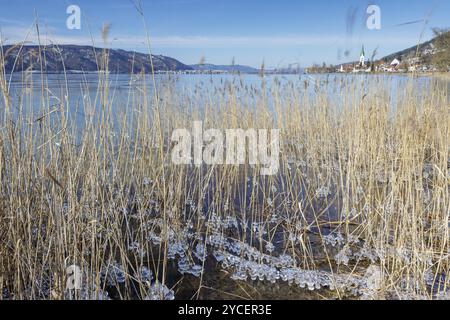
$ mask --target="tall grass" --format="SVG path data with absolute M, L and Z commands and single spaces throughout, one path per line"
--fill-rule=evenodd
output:
M 212 244 L 218 234 L 248 250 L 254 250 L 254 258 L 247 257 L 243 249 L 233 254 L 262 266 L 267 263 L 262 253 L 275 257 L 292 257 L 291 267 L 306 272 L 322 272 L 339 285 L 320 289 L 315 297 L 363 298 L 436 298 L 448 295 L 449 253 L 449 100 L 447 88 L 433 82 L 426 88 L 417 85 L 417 79 L 412 79 L 392 90 L 390 78 L 334 78 L 312 84 L 308 81 L 282 82 L 261 80 L 261 85 L 249 86 L 239 77 L 215 86 L 205 83 L 203 87 L 183 90 L 170 80 L 160 83 L 141 73 L 137 86 L 131 79 L 129 92 L 116 92 L 112 84 L 115 76 L 108 73 L 108 52 L 104 49 L 97 88 L 93 92 L 86 81 L 81 87 L 84 97 L 72 106 L 68 83 L 61 85 L 61 92 L 52 92 L 44 73 L 38 83 L 29 70 L 23 73 L 22 89 L 13 93 L 5 69 L 5 52 L 1 51 L 2 110 L 0 136 L 0 288 L 7 299 L 99 299 L 107 296 L 122 299 L 167 298 L 171 288 L 177 297 L 191 298 L 226 297 L 254 298 L 273 297 L 266 289 L 272 287 L 268 281 L 238 279 L 235 266 L 222 264 L 224 244 Z M 176 166 L 171 161 L 171 132 L 178 128 L 190 128 L 194 120 L 202 120 L 205 128 L 278 128 L 282 136 L 279 172 L 273 176 L 259 176 L 258 166 Z M 67 267 L 74 264 L 83 268 L 82 290 L 67 291 Z M 290 287 L 281 285 L 277 297 L 304 298 L 303 293 L 288 294 Z M 364 288 L 355 291 L 343 279 L 366 280 Z M 127 99 L 117 99 L 118 94 L 127 95 Z M 342 93 L 330 95 L 330 90 Z M 274 279 L 280 284 L 286 279 Z

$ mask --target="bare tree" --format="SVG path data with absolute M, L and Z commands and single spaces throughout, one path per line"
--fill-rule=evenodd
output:
M 436 41 L 435 43 L 437 51 L 433 58 L 433 62 L 439 69 L 444 71 L 448 71 L 450 67 L 450 29 L 433 29 L 436 36 Z

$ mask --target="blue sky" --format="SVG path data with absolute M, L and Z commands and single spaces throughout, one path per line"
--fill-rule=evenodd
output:
M 298 63 L 302 66 L 325 62 L 334 64 L 357 59 L 363 43 L 368 54 L 378 47 L 378 58 L 390 53 L 417 44 L 420 39 L 427 40 L 432 36 L 431 28 L 438 27 L 443 28 L 450 27 L 450 0 L 382 0 L 376 1 L 354 0 L 279 0 L 275 1 L 257 0 L 142 0 L 144 14 L 149 27 L 154 54 L 168 55 L 188 64 L 198 63 L 203 56 L 208 63 L 230 64 L 234 57 L 236 63 L 259 67 L 263 60 L 268 68 Z M 101 32 L 103 22 L 111 23 L 110 47 L 129 49 L 147 52 L 145 32 L 142 21 L 131 0 L 90 1 L 86 0 L 18 0 L 10 1 L 0 0 L 0 25 L 3 41 L 8 43 L 25 40 L 36 42 L 35 30 L 29 28 L 38 15 L 42 37 L 41 41 L 63 44 L 92 44 L 91 34 L 95 44 L 102 47 Z M 366 10 L 369 4 L 377 4 L 381 10 L 381 30 L 369 30 L 366 26 L 367 15 Z M 81 30 L 67 30 L 66 25 L 68 5 L 78 5 L 81 9 Z

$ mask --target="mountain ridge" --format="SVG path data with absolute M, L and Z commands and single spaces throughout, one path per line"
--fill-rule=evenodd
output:
M 36 45 L 6 45 L 2 47 L 3 51 L 5 64 L 4 66 L 7 73 L 25 71 L 41 71 L 41 64 L 43 67 L 43 71 L 49 73 L 76 72 L 96 72 L 104 69 L 100 64 L 102 53 L 107 50 L 109 59 L 108 70 L 112 73 L 151 73 L 151 69 L 155 72 L 211 72 L 215 71 L 229 73 L 241 73 L 256 74 L 260 70 L 245 65 L 185 64 L 176 59 L 161 55 L 152 55 L 153 69 L 148 54 L 120 49 L 108 49 L 97 47 L 78 45 L 49 45 L 40 47 Z M 402 61 L 411 61 L 419 59 L 424 63 L 430 63 L 436 51 L 436 37 L 430 40 L 403 50 L 392 53 L 374 61 L 375 62 L 389 62 L 395 59 Z M 287 72 L 284 68 L 279 73 Z M 40 57 L 43 57 L 43 64 Z
M 138 73 L 145 72 L 150 73 L 152 69 L 156 72 L 161 71 L 180 71 L 193 70 L 190 66 L 184 64 L 173 58 L 160 55 L 152 55 L 153 65 L 153 69 L 149 58 L 149 54 L 140 53 L 135 51 L 128 51 L 121 49 L 107 49 L 89 46 L 69 45 L 51 45 L 45 46 L 29 45 L 21 46 L 7 45 L 2 47 L 5 58 L 5 70 L 7 73 L 25 71 L 41 71 L 41 64 L 44 72 L 51 73 L 60 73 L 66 71 L 89 72 L 94 72 L 106 69 L 101 66 L 101 56 L 105 49 L 108 53 L 108 70 L 113 73 Z
M 437 37 L 430 40 L 396 52 L 383 57 L 377 61 L 391 61 L 395 59 L 399 59 L 401 61 L 418 57 L 425 59 L 429 62 L 430 59 L 436 50 L 435 42 L 437 41 Z

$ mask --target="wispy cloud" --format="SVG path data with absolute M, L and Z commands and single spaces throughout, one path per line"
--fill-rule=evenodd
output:
M 4 24 L 17 25 L 23 25 L 24 23 L 19 21 L 16 19 L 12 19 L 1 17 L 0 18 L 0 23 Z
M 193 36 L 155 36 L 150 39 L 153 47 L 158 48 L 269 48 L 273 47 L 282 48 L 289 48 L 309 46 L 320 46 L 359 45 L 362 40 L 344 35 L 330 35 L 326 36 L 320 35 L 311 36 L 297 35 L 269 36 Z M 100 36 L 92 38 L 89 36 L 80 35 L 78 32 L 72 36 L 69 32 L 62 34 L 57 32 L 51 28 L 42 28 L 40 39 L 41 43 L 48 44 L 52 43 L 61 44 L 92 45 L 92 41 L 96 45 L 102 45 L 103 41 Z M 15 26 L 11 27 L 0 28 L 4 39 L 8 44 L 25 40 L 32 43 L 37 43 L 38 39 L 35 31 L 31 28 Z M 108 44 L 114 47 L 133 48 L 146 47 L 147 39 L 145 36 L 137 36 L 116 34 L 112 33 Z M 365 45 L 375 45 L 410 44 L 418 39 L 413 39 L 394 37 L 390 38 L 386 37 L 372 37 L 364 40 Z

